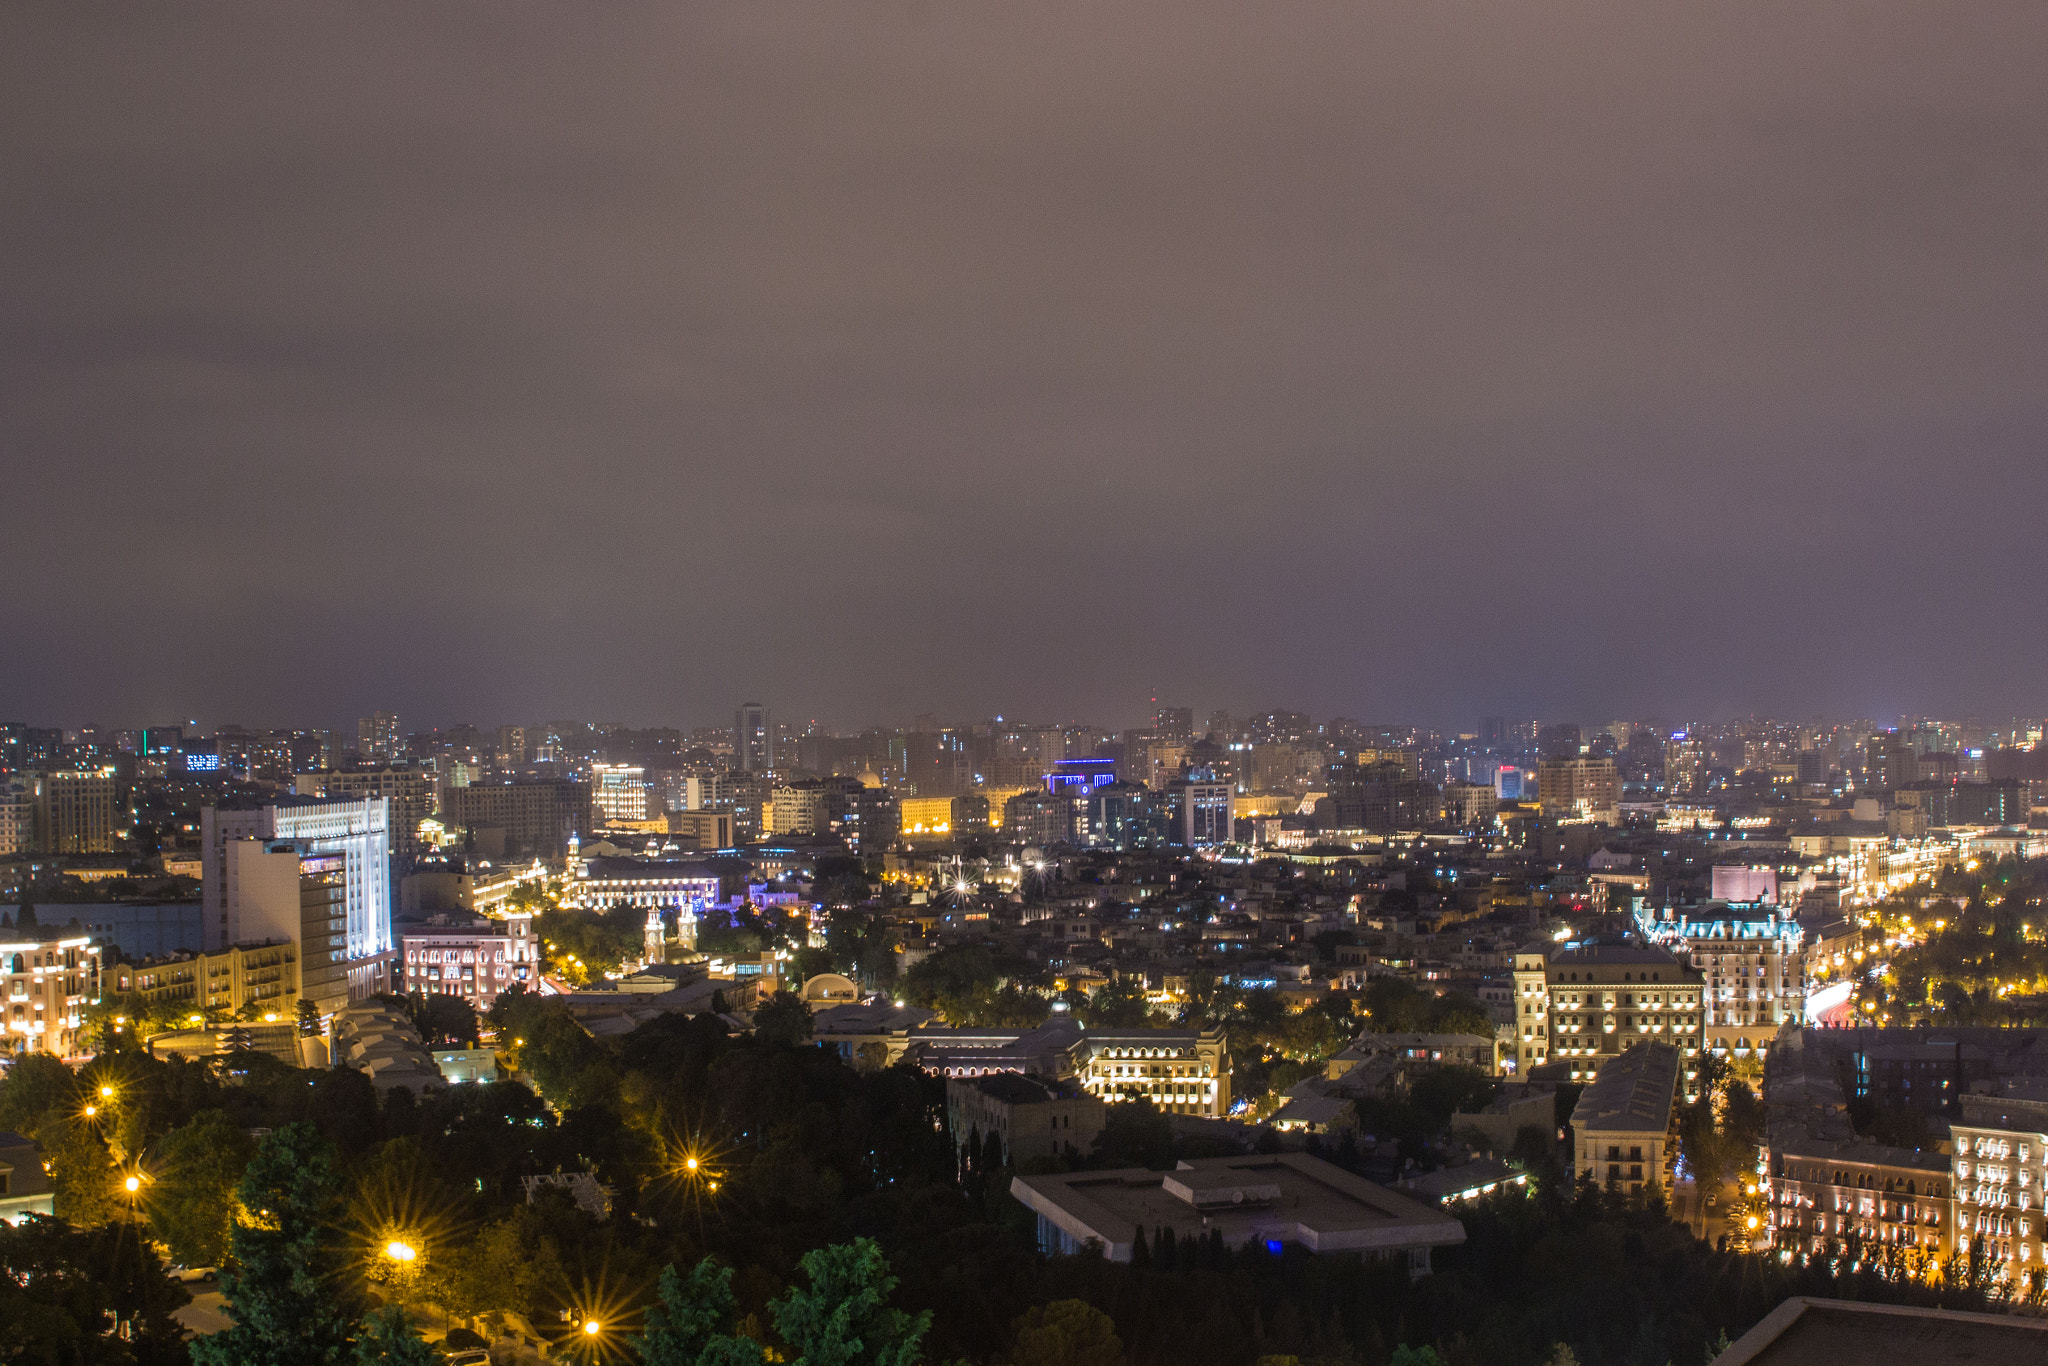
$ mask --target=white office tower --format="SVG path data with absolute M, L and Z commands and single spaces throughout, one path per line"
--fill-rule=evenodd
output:
M 305 800 L 250 809 L 206 808 L 203 813 L 203 887 L 206 949 L 213 952 L 234 944 L 287 938 L 299 942 L 315 929 L 301 949 L 302 978 L 307 988 L 323 987 L 321 963 L 331 963 L 336 980 L 345 980 L 348 1000 L 398 988 L 392 975 L 391 872 L 388 798 L 359 800 Z

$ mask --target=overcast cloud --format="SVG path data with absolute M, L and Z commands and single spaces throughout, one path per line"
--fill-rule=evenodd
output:
M 2048 485 L 2048 7 L 1998 4 L 840 3 L 8 5 L 0 14 L 0 453 L 9 573 L 0 601 L 0 720 L 329 724 L 387 705 L 415 724 L 573 716 L 644 723 L 719 721 L 744 697 L 846 726 L 938 713 L 1134 721 L 1148 698 L 1471 727 L 1479 716 L 2048 710 L 2041 516 Z

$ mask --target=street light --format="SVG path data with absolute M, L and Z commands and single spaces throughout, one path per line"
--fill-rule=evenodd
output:
M 397 1239 L 393 1239 L 385 1245 L 384 1254 L 392 1260 L 401 1264 L 408 1264 L 417 1259 L 418 1250 L 407 1242 Z
M 594 1318 L 586 1320 L 582 1326 L 582 1330 L 586 1336 L 595 1336 L 602 1332 L 602 1324 Z
M 123 1184 L 126 1191 L 131 1195 L 138 1193 L 142 1183 L 138 1176 L 130 1175 L 125 1179 Z
M 103 1099 L 111 1099 L 115 1093 L 113 1085 L 103 1084 L 99 1089 L 99 1093 Z

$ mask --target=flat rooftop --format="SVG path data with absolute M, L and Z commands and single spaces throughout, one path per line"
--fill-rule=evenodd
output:
M 1787 1300 L 1716 1358 L 1712 1366 L 1857 1366 L 1876 1361 L 1910 1361 L 1916 1366 L 1993 1366 L 2048 1366 L 2048 1320 L 1802 1297 Z
M 1139 1229 L 1150 1239 L 1162 1225 L 1181 1235 L 1205 1236 L 1219 1228 L 1226 1244 L 1293 1242 L 1316 1252 L 1382 1252 L 1463 1243 L 1466 1233 L 1457 1219 L 1306 1154 L 1285 1153 L 1183 1161 L 1172 1173 L 1136 1169 L 1023 1176 L 1014 1179 L 1011 1194 L 1078 1242 L 1100 1241 L 1109 1260 L 1129 1261 Z

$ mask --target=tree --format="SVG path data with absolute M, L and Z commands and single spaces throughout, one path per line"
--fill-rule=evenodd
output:
M 442 1360 L 442 1354 L 419 1335 L 411 1318 L 404 1308 L 394 1305 L 367 1317 L 354 1344 L 354 1361 L 360 1366 L 434 1366 Z
M 358 1321 L 346 1305 L 334 1249 L 323 1243 L 322 1231 L 333 1224 L 338 1187 L 331 1147 L 312 1124 L 300 1121 L 276 1130 L 262 1141 L 237 1190 L 240 1208 L 230 1241 L 233 1268 L 221 1277 L 231 1328 L 192 1343 L 194 1366 L 342 1366 L 355 1360 L 352 1345 Z
M 1079 1299 L 1064 1299 L 1031 1309 L 1015 1323 L 1014 1340 L 1009 1357 L 1012 1366 L 1123 1366 L 1123 1347 L 1110 1316 Z
M 15 1224 L 0 1223 L 0 1361 L 120 1366 L 176 1362 L 183 1359 L 182 1328 L 171 1315 L 191 1298 L 144 1242 L 122 1228 L 76 1229 L 55 1218 L 30 1213 Z M 126 1325 L 125 1340 L 114 1324 Z
M 914 1316 L 885 1303 L 898 1283 L 876 1242 L 859 1237 L 850 1243 L 832 1245 L 806 1253 L 799 1263 L 810 1284 L 794 1288 L 769 1306 L 777 1329 L 796 1354 L 792 1366 L 915 1366 L 931 1317 L 928 1311 Z
M 1119 978 L 1099 988 L 1081 1009 L 1082 1019 L 1093 1028 L 1127 1028 L 1144 1026 L 1149 1023 L 1149 1008 L 1140 984 L 1129 978 Z
M 164 1137 L 159 1148 L 160 1170 L 147 1206 L 153 1231 L 168 1247 L 174 1260 L 185 1267 L 218 1266 L 227 1252 L 233 1224 L 233 1194 L 252 1157 L 255 1146 L 242 1127 L 220 1109 L 205 1110 Z
M 476 1046 L 479 1034 L 479 1021 L 474 1007 L 462 998 L 437 993 L 415 995 L 411 1000 L 411 1017 L 428 1048 L 470 1048 Z
M 809 1041 L 813 1032 L 812 1012 L 808 1003 L 795 993 L 782 989 L 755 1010 L 753 1017 L 755 1032 L 760 1038 L 794 1046 Z
M 55 1190 L 55 1213 L 78 1227 L 96 1227 L 118 1218 L 125 1207 L 119 1178 L 110 1149 L 92 1122 L 82 1117 L 54 1117 L 42 1125 L 41 1141 Z
M 659 1283 L 659 1303 L 645 1314 L 642 1333 L 635 1344 L 646 1366 L 757 1366 L 765 1358 L 760 1344 L 730 1332 L 735 1312 L 731 1268 L 718 1268 L 708 1256 L 697 1264 L 685 1279 L 672 1264 L 664 1268 Z
M 1103 1128 L 1094 1143 L 1094 1153 L 1098 1164 L 1108 1167 L 1142 1166 L 1157 1170 L 1170 1168 L 1174 1160 L 1173 1134 L 1169 1121 L 1150 1099 L 1141 1096 L 1107 1106 Z

